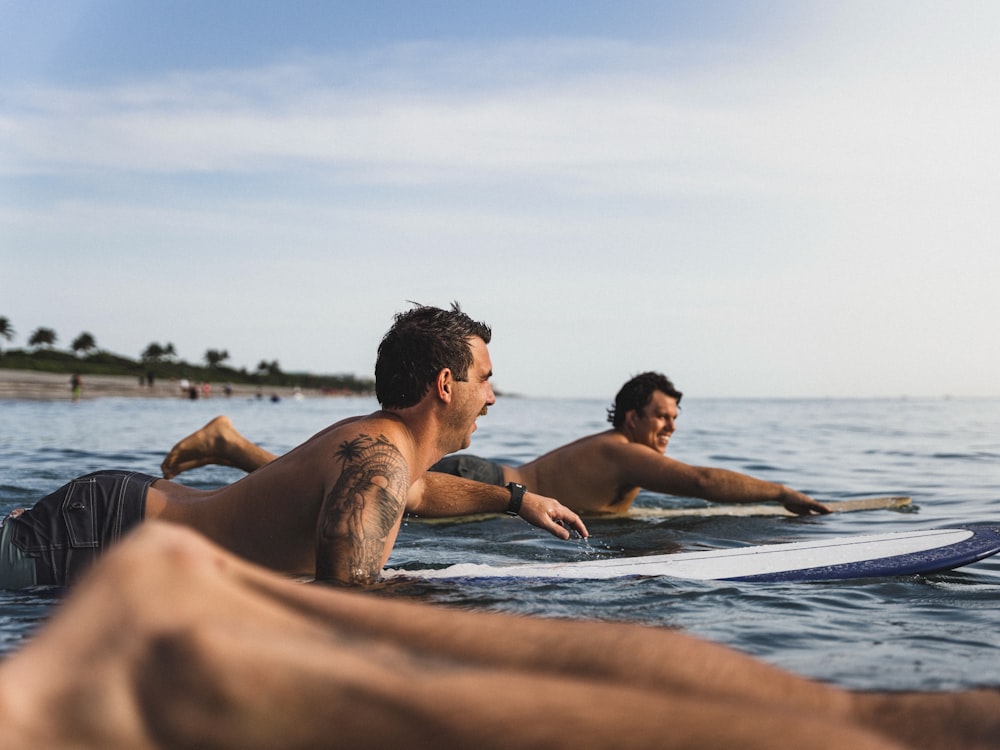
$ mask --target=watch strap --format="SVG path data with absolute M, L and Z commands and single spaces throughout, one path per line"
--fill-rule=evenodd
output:
M 514 516 L 518 516 L 520 511 L 523 499 L 526 489 L 524 485 L 514 482 L 508 482 L 505 487 L 510 491 L 510 499 L 505 512 L 510 515 Z

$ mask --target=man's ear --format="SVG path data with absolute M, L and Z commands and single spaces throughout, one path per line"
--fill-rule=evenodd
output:
M 623 426 L 631 430 L 639 419 L 640 417 L 638 410 L 634 409 L 629 409 L 626 413 Z
M 439 399 L 446 403 L 450 403 L 453 393 L 453 387 L 454 379 L 450 368 L 444 368 L 439 371 L 435 384 L 437 391 L 437 395 Z

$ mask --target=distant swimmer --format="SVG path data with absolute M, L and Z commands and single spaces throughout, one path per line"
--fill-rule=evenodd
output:
M 458 476 L 501 487 L 512 482 L 558 500 L 579 513 L 623 513 L 629 509 L 641 489 L 720 503 L 777 502 L 796 514 L 826 514 L 830 509 L 808 496 L 789 487 L 728 470 L 690 465 L 664 455 L 675 429 L 682 395 L 665 375 L 648 371 L 632 378 L 621 388 L 607 417 L 613 428 L 573 441 L 521 466 L 511 466 L 467 454 L 446 457 L 431 467 L 431 472 Z M 238 432 L 227 417 L 220 416 L 174 445 L 160 467 L 168 479 L 195 467 L 211 464 L 232 466 L 251 472 L 274 459 L 275 455 L 255 444 Z

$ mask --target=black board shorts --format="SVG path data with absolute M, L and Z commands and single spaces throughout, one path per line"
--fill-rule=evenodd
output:
M 23 555 L 34 559 L 37 586 L 63 586 L 71 583 L 87 568 L 96 561 L 107 547 L 118 541 L 132 528 L 144 519 L 147 490 L 158 477 L 129 471 L 100 471 L 76 478 L 44 498 L 31 508 L 7 520 L 4 526 L 9 528 L 9 541 Z
M 502 464 L 476 456 L 463 454 L 461 455 L 449 455 L 442 459 L 431 467 L 430 471 L 449 474 L 497 486 L 505 486 Z

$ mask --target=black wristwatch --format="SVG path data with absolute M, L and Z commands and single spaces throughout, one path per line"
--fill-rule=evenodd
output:
M 523 499 L 526 489 L 524 485 L 514 482 L 508 482 L 505 487 L 510 491 L 510 500 L 505 512 L 510 515 L 514 516 L 518 516 L 520 511 Z

